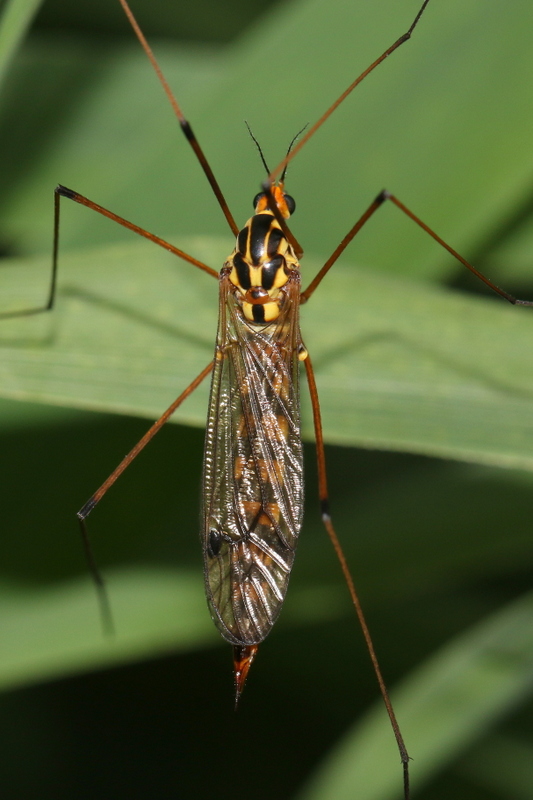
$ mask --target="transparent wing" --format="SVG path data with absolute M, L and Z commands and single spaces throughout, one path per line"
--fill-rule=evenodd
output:
M 264 639 L 279 614 L 286 592 L 303 513 L 303 474 L 299 403 L 298 315 L 299 301 L 299 278 L 296 273 L 284 287 L 286 291 L 280 315 L 275 322 L 261 327 L 248 324 L 242 315 L 228 279 L 222 278 L 220 286 L 220 316 L 206 435 L 203 482 L 204 486 L 203 543 L 207 599 L 213 619 L 223 636 L 233 644 L 257 644 Z

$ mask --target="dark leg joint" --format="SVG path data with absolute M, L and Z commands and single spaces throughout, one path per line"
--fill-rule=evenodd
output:
M 77 516 L 81 523 L 83 522 L 91 512 L 96 505 L 97 504 L 93 497 L 77 512 Z
M 330 515 L 329 498 L 324 498 L 320 500 L 320 505 L 321 515 L 323 520 L 329 520 L 331 519 Z
M 391 197 L 391 193 L 386 190 L 383 190 L 383 191 L 379 193 L 374 202 L 375 204 L 379 206 L 380 205 Z
M 58 185 L 55 190 L 56 193 L 60 195 L 71 199 L 75 199 L 78 195 L 78 193 L 72 190 L 71 190 L 64 186 Z
M 179 121 L 182 130 L 185 136 L 189 142 L 195 141 L 195 137 L 191 127 L 188 121 L 184 119 L 180 119 Z

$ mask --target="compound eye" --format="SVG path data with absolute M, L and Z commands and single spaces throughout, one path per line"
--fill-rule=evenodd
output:
M 292 196 L 288 195 L 289 194 L 284 194 L 284 198 L 289 212 L 292 215 L 295 211 L 296 205 L 295 201 Z
M 258 203 L 265 197 L 265 193 L 264 192 L 260 192 L 254 197 L 253 204 L 254 209 L 256 208 Z

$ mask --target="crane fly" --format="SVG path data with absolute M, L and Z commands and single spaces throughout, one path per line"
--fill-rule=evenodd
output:
M 330 516 L 320 409 L 312 362 L 299 329 L 299 306 L 309 300 L 325 276 L 361 228 L 386 201 L 393 204 L 495 292 L 513 304 L 533 305 L 533 301 L 519 300 L 495 285 L 462 257 L 389 191 L 381 191 L 351 228 L 307 287 L 301 290 L 300 263 L 303 251 L 287 222 L 295 210 L 295 200 L 284 190 L 288 164 L 349 94 L 387 57 L 410 38 L 430 0 L 424 1 L 409 29 L 377 58 L 291 146 L 282 162 L 271 172 L 258 148 L 268 175 L 254 201 L 254 213 L 242 229 L 238 228 L 209 164 L 126 1 L 119 0 L 164 89 L 182 129 L 207 178 L 237 243 L 219 272 L 166 241 L 64 186 L 56 187 L 52 287 L 47 305 L 18 313 L 36 313 L 53 307 L 58 256 L 60 199 L 66 197 L 97 212 L 162 247 L 219 280 L 219 319 L 214 358 L 160 417 L 78 513 L 88 563 L 97 586 L 105 622 L 111 625 L 107 596 L 89 544 L 85 519 L 121 474 L 182 403 L 211 374 L 211 384 L 203 467 L 202 541 L 207 602 L 215 625 L 232 647 L 237 702 L 258 649 L 278 617 L 286 593 L 303 516 L 303 475 L 299 393 L 300 362 L 304 365 L 311 398 L 316 442 L 322 520 L 343 570 L 395 736 L 403 765 L 404 797 L 409 798 L 409 757 L 388 694 L 354 585 Z

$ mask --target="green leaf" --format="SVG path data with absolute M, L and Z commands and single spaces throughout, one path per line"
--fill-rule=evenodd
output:
M 533 467 L 533 418 L 531 410 L 533 383 L 531 340 L 533 321 L 530 311 L 382 276 L 372 275 L 344 264 L 333 270 L 302 312 L 302 330 L 316 369 L 326 441 L 407 451 L 508 466 Z M 1 322 L 0 393 L 7 398 L 18 398 L 157 418 L 212 358 L 216 326 L 217 282 L 145 242 L 135 242 L 62 258 L 58 306 L 53 315 Z M 48 265 L 43 259 L 4 267 L 2 295 L 8 308 L 21 308 L 44 296 Z M 205 418 L 207 383 L 175 414 L 175 420 L 202 426 Z M 222 242 L 204 239 L 185 241 L 188 251 L 216 267 L 227 253 Z M 305 400 L 305 436 L 312 438 L 311 413 Z M 313 274 L 318 264 L 304 264 L 305 274 Z M 30 287 L 23 296 L 20 287 Z
M 0 19 L 0 84 L 1 84 L 16 52 L 43 0 L 6 0 Z
M 138 209 L 124 207 L 124 212 L 136 217 L 143 205 L 149 209 L 153 201 L 146 191 L 153 162 L 163 149 L 170 160 L 167 166 L 174 163 L 179 130 L 137 41 L 113 45 L 104 40 L 95 64 L 93 40 L 38 37 L 25 48 L 15 66 L 10 95 L 4 113 L 3 147 L 0 156 L 1 171 L 5 178 L 2 194 L 2 235 L 21 252 L 50 252 L 53 211 L 53 190 L 58 183 L 83 189 L 105 201 L 104 186 L 117 182 L 123 198 L 137 196 Z M 166 45 L 158 55 L 168 80 L 175 83 L 179 77 L 186 87 L 182 101 L 186 104 L 190 94 L 198 102 L 208 89 L 212 91 L 224 73 L 223 57 L 210 49 L 182 45 L 178 51 Z M 83 246 L 117 238 L 117 225 L 104 224 L 89 213 L 74 217 L 61 228 L 62 247 Z M 21 108 L 20 97 L 27 99 Z M 28 76 L 39 82 L 33 85 Z
M 65 582 L 81 568 L 72 509 L 77 509 L 137 437 L 140 422 L 76 415 L 76 407 L 156 417 L 212 357 L 217 309 L 217 282 L 145 244 L 130 243 L 128 233 L 78 206 L 62 203 L 61 292 L 54 315 L 0 322 L 0 395 L 69 407 L 62 427 L 54 413 L 26 409 L 3 416 L 3 515 L 2 686 L 6 688 L 179 650 L 189 656 L 172 662 L 171 685 L 180 704 L 176 725 L 191 728 L 202 712 L 195 693 L 211 702 L 193 767 L 206 755 L 206 732 L 228 729 L 227 707 L 216 711 L 218 671 L 190 652 L 219 641 L 204 608 L 199 567 L 186 569 L 196 542 L 196 465 L 201 459 L 201 434 L 173 428 L 165 431 L 108 496 L 93 520 L 97 555 L 115 563 L 129 556 L 143 565 L 125 572 L 104 569 L 120 634 L 114 643 L 102 641 L 90 582 Z M 378 191 L 386 185 L 465 256 L 492 247 L 504 228 L 527 211 L 532 161 L 533 110 L 530 102 L 532 5 L 521 0 L 513 4 L 432 0 L 414 36 L 364 83 L 293 162 L 286 184 L 298 203 L 293 229 L 312 256 L 303 260 L 303 276 L 310 277 Z M 327 440 L 531 469 L 531 312 L 386 276 L 444 279 L 460 267 L 395 208 L 384 205 L 302 312 L 302 330 L 316 368 Z M 218 269 L 232 246 L 223 218 L 139 47 L 124 22 L 120 41 L 101 34 L 42 30 L 23 47 L 5 81 L 0 153 L 2 246 L 8 253 L 41 254 L 41 260 L 15 259 L 0 270 L 0 311 L 42 301 L 46 294 L 52 222 L 52 189 L 59 181 L 177 243 Z M 358 579 L 387 674 L 397 674 L 514 591 L 513 580 L 530 581 L 530 476 L 515 472 L 337 448 L 328 457 L 335 520 Z M 355 3 L 349 0 L 283 2 L 224 50 L 149 39 L 213 166 L 240 225 L 247 217 L 263 171 L 242 120 L 247 119 L 273 166 L 296 131 L 316 118 L 350 81 L 409 26 L 420 0 Z M 328 737 L 336 736 L 354 708 L 364 708 L 376 690 L 349 648 L 355 628 L 348 606 L 319 523 L 309 514 L 286 609 L 254 675 L 255 687 L 245 699 L 263 720 L 252 750 L 239 749 L 239 768 L 257 769 L 258 750 L 276 763 L 273 791 L 266 775 L 262 796 L 276 796 L 279 785 L 296 786 Z M 414 780 L 436 773 L 526 693 L 528 608 L 509 660 L 502 629 L 514 631 L 512 614 L 495 625 L 500 671 L 482 663 L 483 637 L 468 629 L 462 649 L 440 651 L 433 667 L 415 671 L 397 711 L 413 758 Z M 401 791 L 401 767 L 382 707 L 378 752 L 367 730 L 374 774 L 346 778 L 361 799 L 381 781 L 389 797 Z M 54 740 L 55 686 L 30 690 L 31 721 L 46 725 L 46 745 Z M 190 793 L 196 796 L 234 796 L 234 763 L 220 769 L 218 741 L 210 748 L 217 784 Z M 143 728 L 158 749 L 174 745 L 149 700 L 154 673 L 139 688 L 151 719 Z M 22 738 L 14 792 L 26 793 L 27 761 L 49 750 Z M 89 787 L 98 758 L 86 736 L 72 772 Z M 175 419 L 201 426 L 205 417 L 207 385 L 186 403 Z M 125 675 L 116 673 L 104 702 L 119 719 L 115 688 Z M 113 775 L 133 772 L 118 750 L 112 750 Z M 26 692 L 12 698 L 22 732 Z M 319 621 L 307 643 L 295 623 Z M 38 772 L 40 797 L 56 763 Z M 312 437 L 311 413 L 304 398 L 305 436 Z M 351 756 L 347 769 L 364 770 L 366 760 Z M 520 256 L 526 277 L 528 240 L 524 238 Z M 55 732 L 62 756 L 66 726 Z M 143 747 L 152 780 L 153 751 Z M 313 469 L 308 469 L 308 497 L 313 498 Z M 220 682 L 230 696 L 229 667 Z M 143 24 L 143 0 L 134 7 Z M 175 779 L 162 768 L 161 783 Z M 504 264 L 498 279 L 508 286 Z
M 106 637 L 99 622 L 94 584 L 87 577 L 42 588 L 22 587 L 3 585 L 0 589 L 2 658 L 0 662 L 0 690 L 11 689 L 21 685 L 147 658 L 170 652 L 195 651 L 206 646 L 224 645 L 223 641 L 214 628 L 208 614 L 201 580 L 197 570 L 192 571 L 154 567 L 110 570 L 106 577 L 116 634 Z M 290 624 L 301 623 L 307 624 L 335 617 L 345 604 L 339 601 L 340 587 L 321 591 L 314 586 L 310 611 L 310 593 L 299 592 L 292 603 L 292 613 L 286 615 Z
M 526 739 L 506 734 L 494 734 L 485 738 L 474 748 L 469 749 L 468 753 L 459 763 L 457 768 L 460 774 L 465 776 L 476 784 L 482 787 L 487 787 L 490 791 L 499 790 L 504 797 L 508 797 L 512 800 L 529 800 L 533 783 L 533 767 L 531 742 Z
M 407 679 L 392 695 L 392 701 L 412 760 L 411 764 L 413 789 L 420 788 L 458 753 L 482 736 L 500 718 L 532 692 L 533 646 L 533 632 L 530 622 L 533 609 L 533 594 L 527 594 L 454 640 L 411 673 Z M 355 727 L 331 753 L 306 790 L 298 795 L 298 800 L 353 799 L 355 786 L 359 800 L 383 800 L 400 794 L 401 774 L 398 758 L 394 759 L 394 739 L 380 702 L 365 719 Z
M 493 275 L 497 276 L 499 280 L 512 279 L 517 283 L 521 281 L 527 285 L 531 285 L 533 274 L 533 218 L 528 214 L 520 225 L 514 229 L 496 246 L 489 251 L 484 262 Z
M 471 252 L 491 237 L 495 226 L 519 208 L 529 193 L 529 174 L 532 168 L 533 108 L 523 100 L 528 96 L 533 57 L 528 37 L 533 21 L 533 7 L 525 0 L 515 3 L 511 14 L 505 4 L 453 1 L 430 4 L 412 38 L 366 80 L 294 162 L 287 183 L 299 203 L 293 226 L 306 248 L 327 257 L 359 214 L 383 187 L 388 187 L 459 250 Z M 343 0 L 311 0 L 280 4 L 219 58 L 208 52 L 203 63 L 186 48 L 172 55 L 166 46 L 153 43 L 240 224 L 245 221 L 262 175 L 259 160 L 242 121 L 246 118 L 262 144 L 269 164 L 279 161 L 294 133 L 321 114 L 348 83 L 410 26 L 419 2 L 354 3 Z M 64 89 L 53 100 L 56 116 L 50 114 L 48 135 L 33 121 L 41 145 L 30 173 L 25 172 L 3 207 L 4 226 L 20 249 L 47 252 L 50 238 L 50 191 L 60 181 L 147 228 L 179 234 L 221 235 L 226 225 L 196 162 L 180 135 L 164 97 L 132 35 L 132 45 L 95 59 L 93 48 L 87 50 L 77 93 Z M 451 274 L 457 267 L 441 249 L 395 209 L 384 208 L 353 246 L 358 262 L 427 279 Z M 64 240 L 74 245 L 124 239 L 123 230 L 100 225 L 87 213 L 64 227 Z M 18 136 L 2 151 L 7 167 L 22 158 Z M 34 70 L 36 86 L 51 54 L 44 51 Z M 50 41 L 50 51 L 58 51 L 58 41 Z
M 117 632 L 116 637 L 105 637 L 99 624 L 94 587 L 88 578 L 39 589 L 4 586 L 0 592 L 2 608 L 1 636 L 3 656 L 0 665 L 0 688 L 4 689 L 34 681 L 60 677 L 73 673 L 119 663 L 182 648 L 197 648 L 206 643 L 218 641 L 209 619 L 197 575 L 170 569 L 149 570 L 131 569 L 109 573 L 109 590 Z

